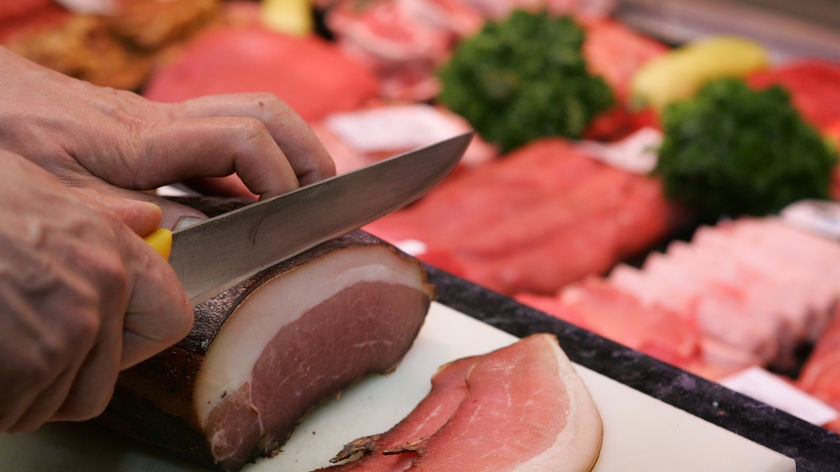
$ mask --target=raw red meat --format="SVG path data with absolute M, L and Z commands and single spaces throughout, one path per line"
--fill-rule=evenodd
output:
M 800 59 L 754 73 L 748 78 L 748 82 L 754 87 L 763 88 L 774 84 L 781 85 L 789 91 L 794 104 L 808 121 L 820 129 L 826 128 L 833 122 L 840 119 L 840 64 L 818 59 Z
M 692 320 L 681 317 L 663 309 L 647 309 L 635 297 L 616 288 L 608 283 L 604 279 L 592 276 L 564 288 L 557 296 L 560 302 L 584 319 L 586 324 L 582 327 L 623 343 L 634 349 L 648 353 L 678 366 L 685 367 L 696 361 L 701 353 L 701 338 Z
M 51 0 L 17 0 L 13 1 L 7 1 L 0 3 L 0 23 L 23 18 L 34 14 L 41 10 L 46 8 L 53 3 Z
M 820 337 L 806 362 L 796 383 L 798 387 L 817 398 L 822 400 L 834 408 L 840 411 L 840 304 L 834 310 L 831 323 Z M 827 428 L 840 433 L 840 418 L 826 425 Z
M 10 42 L 34 32 L 59 27 L 65 23 L 70 16 L 70 12 L 49 0 L 28 0 L 20 2 L 0 2 L 0 40 L 4 45 Z
M 152 73 L 143 94 L 150 99 L 169 102 L 179 101 L 204 95 L 235 92 L 268 92 L 276 94 L 307 120 L 316 121 L 333 112 L 351 110 L 378 96 L 378 82 L 367 67 L 343 54 L 337 46 L 315 36 L 299 38 L 269 31 L 255 25 L 244 27 L 228 26 L 211 28 L 194 38 L 173 62 Z
M 590 72 L 602 76 L 612 88 L 619 102 L 625 105 L 629 97 L 630 83 L 633 75 L 645 62 L 668 51 L 669 47 L 657 40 L 634 31 L 615 20 L 602 18 L 583 20 L 587 35 L 583 50 Z
M 338 2 L 325 13 L 325 21 L 344 51 L 367 64 L 376 72 L 381 84 L 381 95 L 387 98 L 420 101 L 431 99 L 438 93 L 438 85 L 434 75 L 435 68 L 447 58 L 457 37 L 477 30 L 482 25 L 482 18 L 471 9 L 465 7 L 455 0 L 393 0 L 370 2 L 362 6 L 354 0 L 346 0 Z
M 679 210 L 666 200 L 657 180 L 617 169 L 589 157 L 569 141 L 557 138 L 546 138 L 530 144 L 498 160 L 453 176 L 412 207 L 379 220 L 368 227 L 372 232 L 392 242 L 420 241 L 426 252 L 450 263 L 447 269 L 458 268 L 458 274 L 503 293 L 512 294 L 522 292 L 553 293 L 566 284 L 591 274 L 604 272 L 622 259 L 647 249 L 670 233 L 677 224 Z
M 740 363 L 725 363 L 714 357 L 717 347 L 707 343 L 693 320 L 659 306 L 647 306 L 633 295 L 610 284 L 603 278 L 593 276 L 569 285 L 553 296 L 524 293 L 515 296 L 518 300 L 537 309 L 663 361 L 709 379 L 717 379 L 734 372 L 744 365 Z
M 339 0 L 325 11 L 327 25 L 345 50 L 369 64 L 376 72 L 382 83 L 382 96 L 389 98 L 423 101 L 434 98 L 440 89 L 434 72 L 448 57 L 457 41 L 476 33 L 488 19 L 501 20 L 517 7 L 535 10 L 544 8 L 556 15 L 570 14 L 582 18 L 592 19 L 593 36 L 597 36 L 596 42 L 583 51 L 595 65 L 594 70 L 607 75 L 609 80 L 624 80 L 627 73 L 655 50 L 653 40 L 644 40 L 619 26 L 600 22 L 612 9 L 614 3 L 609 0 L 517 0 L 512 1 L 458 0 L 386 0 L 367 3 L 361 6 L 357 0 Z
M 664 253 L 651 253 L 639 269 L 619 265 L 609 274 L 608 281 L 616 287 L 634 295 L 647 306 L 664 308 L 696 322 L 704 338 L 704 349 L 710 347 L 708 358 L 727 365 L 743 363 L 789 367 L 794 361 L 795 350 L 822 330 L 840 293 L 840 244 L 789 226 L 775 218 L 742 218 L 737 220 L 699 228 L 689 243 L 673 242 Z
M 316 404 L 370 372 L 390 372 L 410 348 L 423 322 L 433 296 L 433 288 L 427 284 L 422 265 L 371 236 L 358 232 L 316 247 L 295 258 L 283 262 L 215 298 L 196 307 L 196 324 L 187 339 L 152 359 L 122 373 L 112 401 L 102 419 L 106 425 L 185 458 L 212 467 L 235 470 L 259 456 L 276 454 L 303 415 Z

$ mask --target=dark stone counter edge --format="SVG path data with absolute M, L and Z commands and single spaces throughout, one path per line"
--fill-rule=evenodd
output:
M 554 333 L 571 360 L 619 382 L 794 459 L 799 472 L 840 470 L 840 436 L 804 421 L 766 404 L 689 373 L 524 305 L 508 297 L 489 290 L 436 268 L 426 265 L 430 282 L 436 286 L 439 302 L 470 316 L 518 337 L 540 332 Z

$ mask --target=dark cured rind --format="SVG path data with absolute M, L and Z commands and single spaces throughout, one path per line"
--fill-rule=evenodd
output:
M 377 245 L 391 248 L 399 257 L 412 258 L 372 235 L 359 230 L 337 239 L 329 241 L 297 256 L 273 266 L 215 297 L 195 307 L 195 325 L 187 337 L 173 347 L 138 365 L 121 373 L 113 397 L 106 410 L 96 421 L 101 424 L 147 445 L 168 451 L 178 457 L 206 467 L 223 469 L 212 457 L 205 437 L 200 429 L 192 402 L 195 379 L 205 354 L 227 318 L 249 294 L 266 282 L 309 261 L 343 248 Z M 257 459 L 259 454 L 255 452 L 251 460 Z M 427 285 L 433 295 L 435 289 Z

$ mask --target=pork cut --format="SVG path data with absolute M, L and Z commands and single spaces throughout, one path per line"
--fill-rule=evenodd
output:
M 415 255 L 432 264 L 444 262 L 441 268 L 497 291 L 510 295 L 522 292 L 552 294 L 567 284 L 592 274 L 604 273 L 618 262 L 648 249 L 675 231 L 685 217 L 681 209 L 665 198 L 659 180 L 619 169 L 592 158 L 580 145 L 560 138 L 542 138 L 510 153 L 498 160 L 451 176 L 414 205 L 376 221 L 366 229 L 390 242 L 419 241 L 424 249 Z
M 278 451 L 305 413 L 318 403 L 371 372 L 387 373 L 395 367 L 413 343 L 435 294 L 419 262 L 368 234 L 357 232 L 327 243 L 277 265 L 195 308 L 196 324 L 188 337 L 171 349 L 121 374 L 113 400 L 101 420 L 108 426 L 197 463 L 227 470 L 235 470 L 260 456 L 271 456 Z
M 192 40 L 169 62 L 152 73 L 143 92 L 147 98 L 165 102 L 175 102 L 212 94 L 247 92 L 268 92 L 279 96 L 305 120 L 316 121 L 334 112 L 351 110 L 378 96 L 378 81 L 364 64 L 345 55 L 332 43 L 316 36 L 296 37 L 270 31 L 256 24 L 228 25 L 208 28 Z
M 813 351 L 804 364 L 800 375 L 796 382 L 798 387 L 817 398 L 825 402 L 835 409 L 840 410 L 840 304 L 833 311 L 833 319 L 815 344 Z M 840 433 L 840 419 L 836 419 L 824 426 L 828 429 Z
M 540 470 L 567 471 L 589 471 L 597 462 L 603 438 L 603 424 L 596 405 L 587 388 L 552 334 L 533 335 L 486 354 L 458 360 L 446 365 L 435 375 L 431 392 L 405 419 L 388 432 L 371 440 L 361 439 L 361 445 L 387 446 L 378 452 L 398 456 L 390 460 L 391 468 L 369 467 L 370 454 L 357 463 L 350 462 L 327 470 L 341 471 L 350 470 L 383 470 L 478 471 L 482 472 Z M 452 415 L 442 423 L 444 414 Z

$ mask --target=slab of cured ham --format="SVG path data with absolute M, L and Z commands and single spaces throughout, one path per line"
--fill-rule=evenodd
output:
M 366 229 L 393 243 L 405 243 L 420 247 L 416 257 L 507 295 L 521 292 L 552 293 L 567 284 L 592 274 L 604 273 L 621 260 L 647 250 L 674 232 L 684 217 L 684 212 L 665 198 L 659 180 L 613 167 L 594 159 L 571 141 L 558 138 L 543 138 L 485 165 L 453 175 L 413 206 L 374 222 Z
M 319 472 L 339 472 L 351 470 L 417 470 L 465 472 L 469 471 L 484 472 L 520 470 L 589 471 L 597 462 L 603 438 L 603 425 L 598 409 L 585 385 L 552 334 L 535 334 L 489 353 L 458 359 L 443 366 L 433 378 L 431 391 L 405 418 L 387 432 L 353 441 L 335 459 L 349 461 Z
M 357 232 L 322 245 L 275 266 L 195 308 L 196 322 L 191 334 L 178 345 L 121 374 L 114 397 L 101 421 L 107 426 L 202 465 L 233 471 L 258 457 L 276 454 L 305 413 L 319 403 L 367 374 L 392 371 L 413 343 L 435 294 L 419 262 L 368 234 Z

